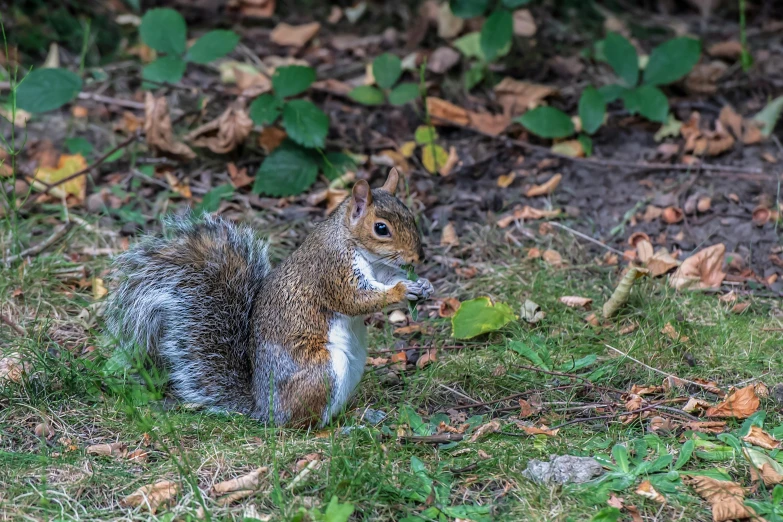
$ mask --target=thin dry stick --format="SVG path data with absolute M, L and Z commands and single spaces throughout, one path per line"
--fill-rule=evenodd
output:
M 19 335 L 24 337 L 27 333 L 15 322 L 8 316 L 4 314 L 0 314 L 0 320 L 7 325 Z
M 549 221 L 549 224 L 566 231 L 570 233 L 595 244 L 613 253 L 623 256 L 624 254 L 623 252 L 614 248 L 609 246 L 602 242 L 575 230 L 571 228 L 554 221 Z
M 706 390 L 714 393 L 716 386 L 707 385 L 685 379 L 672 374 L 667 373 L 661 370 L 657 369 L 642 362 L 626 353 L 607 344 L 605 344 L 606 347 L 618 353 L 651 371 L 658 373 L 666 377 L 670 377 L 682 382 L 697 386 Z
M 137 110 L 145 110 L 145 105 L 143 102 L 139 102 L 106 96 L 97 93 L 81 92 L 78 95 L 78 99 L 95 101 L 95 102 L 115 105 L 126 108 Z
M 42 242 L 19 253 L 6 259 L 5 264 L 9 265 L 14 262 L 29 256 L 37 254 L 43 251 L 59 241 L 66 235 L 73 226 L 75 222 L 69 221 L 57 228 L 51 236 Z
M 567 421 L 556 426 L 551 427 L 550 430 L 553 431 L 572 424 L 604 419 L 610 419 L 626 415 L 633 415 L 655 409 L 659 406 L 655 404 L 651 404 L 644 407 L 630 411 L 620 411 L 610 414 L 602 415 L 598 416 L 577 418 Z

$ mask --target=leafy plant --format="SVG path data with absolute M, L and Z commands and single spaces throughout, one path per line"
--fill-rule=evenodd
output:
M 594 458 L 610 471 L 594 482 L 604 488 L 614 491 L 622 491 L 634 485 L 640 477 L 646 478 L 657 491 L 664 493 L 674 493 L 681 482 L 678 470 L 688 462 L 692 453 L 692 446 L 687 448 L 684 446 L 676 463 L 672 466 L 673 456 L 669 454 L 662 455 L 653 460 L 646 460 L 650 440 L 657 442 L 657 437 L 644 437 L 627 443 L 633 445 L 634 455 L 630 457 L 627 445 L 617 444 L 612 448 L 612 455 L 614 462 L 607 456 L 598 455 Z M 656 444 L 655 450 L 666 447 L 661 444 Z
M 769 522 L 783 522 L 783 485 L 777 483 L 772 492 L 770 501 L 750 500 L 746 500 L 744 504 L 751 508 L 759 515 Z
M 278 67 L 272 77 L 273 92 L 260 95 L 249 106 L 249 116 L 256 125 L 269 126 L 280 120 L 289 137 L 264 160 L 256 175 L 253 191 L 279 197 L 300 194 L 309 188 L 316 180 L 320 169 L 328 179 L 334 180 L 354 165 L 350 157 L 341 153 L 322 154 L 331 121 L 328 116 L 311 101 L 303 99 L 289 99 L 305 92 L 315 80 L 316 74 L 312 67 L 297 65 Z
M 175 10 L 168 8 L 155 8 L 147 11 L 140 22 L 139 33 L 142 42 L 156 51 L 166 54 L 145 66 L 142 72 L 142 78 L 147 81 L 144 87 L 152 87 L 158 83 L 176 83 L 183 77 L 188 62 L 206 64 L 224 56 L 233 50 L 239 42 L 239 34 L 229 30 L 211 30 L 201 37 L 187 50 L 187 27 L 184 18 Z
M 384 53 L 373 60 L 371 68 L 377 87 L 370 85 L 357 86 L 349 94 L 350 98 L 365 105 L 381 105 L 387 101 L 393 105 L 403 105 L 420 97 L 419 87 L 416 83 L 408 82 L 397 83 L 402 73 L 402 63 L 398 57 L 389 53 Z
M 676 82 L 688 74 L 699 60 L 701 50 L 700 41 L 691 38 L 681 37 L 672 39 L 653 49 L 642 72 L 640 68 L 640 60 L 635 48 L 623 35 L 610 32 L 603 41 L 596 44 L 596 55 L 608 63 L 621 82 L 600 87 L 589 86 L 583 90 L 577 107 L 583 133 L 578 137 L 583 146 L 590 146 L 589 136 L 595 133 L 602 126 L 608 104 L 620 99 L 629 113 L 638 114 L 651 121 L 665 123 L 669 120 L 669 101 L 659 87 Z M 540 107 L 527 112 L 516 120 L 532 133 L 543 138 L 560 139 L 572 136 L 576 130 L 569 116 L 561 110 L 551 107 Z
M 298 513 L 291 520 L 298 522 L 307 520 L 311 520 L 315 522 L 347 522 L 355 509 L 354 505 L 350 503 L 340 503 L 337 496 L 332 496 L 329 503 L 324 511 L 314 508 L 308 512 L 305 508 L 300 508 Z
M 517 318 L 510 306 L 504 303 L 493 303 L 489 297 L 480 297 L 462 303 L 457 311 L 452 317 L 452 335 L 458 339 L 468 339 L 486 333 L 498 330 Z

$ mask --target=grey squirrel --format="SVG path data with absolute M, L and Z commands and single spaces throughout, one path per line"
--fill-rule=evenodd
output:
M 427 279 L 407 280 L 403 265 L 419 263 L 423 258 L 421 238 L 412 213 L 395 195 L 399 176 L 393 168 L 382 188 L 371 190 L 366 180 L 357 181 L 350 196 L 325 220 L 318 224 L 297 249 L 275 269 L 269 265 L 266 244 L 251 230 L 208 215 L 201 224 L 182 218 L 168 222 L 174 233 L 170 239 L 148 238 L 119 256 L 114 264 L 117 289 L 110 295 L 107 310 L 107 330 L 119 344 L 118 349 L 130 354 L 139 350 L 168 372 L 174 394 L 182 400 L 220 410 L 241 412 L 265 423 L 300 427 L 326 424 L 346 403 L 362 377 L 367 355 L 366 329 L 363 316 L 395 303 L 428 299 L 434 290 Z

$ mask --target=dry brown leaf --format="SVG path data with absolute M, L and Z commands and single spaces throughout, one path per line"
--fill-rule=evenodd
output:
M 666 323 L 666 324 L 660 332 L 665 335 L 674 341 L 687 342 L 689 338 L 678 333 L 670 323 Z
M 652 257 L 654 252 L 652 244 L 649 240 L 641 238 L 635 242 L 636 253 L 636 257 L 641 263 L 646 265 Z
M 520 220 L 533 220 L 551 218 L 560 215 L 560 210 L 554 210 L 550 211 L 538 209 L 528 206 L 516 206 L 511 214 L 509 214 L 498 219 L 497 224 L 500 228 L 505 228 L 515 221 Z
M 691 152 L 696 156 L 715 156 L 727 151 L 733 147 L 735 140 L 733 136 L 727 132 L 719 120 L 716 122 L 715 131 L 704 130 L 700 129 L 700 115 L 694 111 L 687 121 L 683 123 L 680 131 L 682 135 L 686 140 L 684 148 L 685 152 Z
M 458 126 L 469 127 L 490 135 L 496 136 L 503 132 L 510 122 L 510 118 L 505 115 L 495 115 L 484 113 L 480 113 L 469 111 L 437 97 L 427 97 L 426 102 L 429 113 L 432 118 L 435 125 L 448 125 L 450 124 Z
M 752 303 L 748 302 L 739 302 L 741 303 L 737 303 L 731 308 L 730 312 L 734 314 L 740 314 L 744 312 L 750 305 Z
M 142 449 L 136 449 L 136 450 L 129 452 L 126 457 L 128 461 L 133 461 L 139 463 L 143 463 L 147 461 L 149 454 L 148 452 Z
M 220 154 L 228 153 L 243 143 L 252 129 L 253 123 L 242 105 L 237 103 L 227 108 L 220 117 L 195 129 L 186 136 L 185 140 L 192 142 L 195 146 L 208 148 L 213 152 Z
M 258 488 L 261 476 L 267 473 L 268 469 L 267 467 L 260 467 L 255 470 L 247 474 L 230 480 L 217 483 L 211 488 L 210 493 L 213 496 L 217 496 L 242 490 L 254 490 Z
M 151 484 L 143 486 L 122 500 L 122 504 L 128 507 L 140 507 L 154 514 L 162 504 L 170 502 L 179 493 L 179 486 L 176 482 L 167 480 L 162 480 Z
M 634 282 L 641 277 L 650 274 L 647 269 L 636 267 L 630 267 L 621 280 L 610 298 L 603 306 L 603 316 L 607 319 L 611 317 L 627 302 L 630 297 L 630 292 Z
M 750 467 L 750 474 L 752 481 L 756 482 L 762 479 L 766 486 L 772 486 L 783 483 L 783 475 L 777 472 L 771 464 L 765 463 L 759 467 L 753 466 Z
M 47 422 L 43 422 L 37 424 L 34 429 L 34 434 L 38 437 L 42 437 L 48 439 L 52 438 L 54 435 L 54 431 L 51 427 Z
M 717 92 L 717 83 L 721 77 L 728 69 L 728 65 L 721 61 L 716 60 L 709 63 L 702 63 L 695 66 L 687 76 L 684 83 L 687 90 L 693 93 L 706 94 L 711 94 Z
M 16 383 L 20 383 L 24 374 L 27 372 L 27 364 L 23 362 L 22 354 L 16 353 L 11 353 L 0 359 L 0 382 L 5 381 L 10 381 Z
M 456 230 L 453 223 L 449 222 L 443 227 L 440 243 L 441 246 L 459 246 L 459 239 L 457 235 Z
M 246 174 L 248 171 L 246 167 L 239 169 L 234 162 L 229 162 L 227 165 L 227 171 L 229 175 L 231 183 L 235 188 L 241 188 L 249 185 L 253 183 L 254 179 Z
M 655 385 L 640 385 L 634 384 L 631 388 L 630 393 L 637 396 L 648 395 L 659 394 L 663 392 L 663 387 Z M 637 407 L 632 409 L 638 409 Z
M 736 59 L 741 56 L 743 49 L 741 43 L 736 40 L 728 40 L 713 44 L 707 48 L 707 53 L 711 56 L 721 58 Z
M 663 209 L 652 205 L 648 205 L 642 217 L 643 220 L 648 223 L 660 218 L 663 212 Z
M 674 288 L 680 290 L 692 288 L 705 289 L 709 288 L 716 289 L 720 287 L 726 275 L 722 270 L 725 252 L 725 246 L 721 242 L 702 250 L 684 260 L 680 266 L 670 278 L 668 283 Z
M 438 360 L 437 355 L 437 348 L 429 348 L 424 354 L 420 356 L 416 363 L 416 367 L 419 369 L 422 369 L 428 365 Z
M 582 297 L 576 296 L 563 296 L 559 298 L 559 301 L 567 306 L 574 308 L 582 308 L 586 310 L 590 310 L 593 299 L 589 298 Z
M 559 429 L 551 429 L 542 423 L 540 427 L 528 426 L 524 424 L 519 421 L 515 421 L 515 423 L 519 429 L 529 435 L 545 435 L 551 437 L 557 436 Z
M 665 248 L 661 248 L 647 261 L 646 266 L 650 272 L 651 277 L 657 277 L 665 274 L 680 265 L 679 263 Z
M 471 437 L 468 442 L 472 443 L 485 436 L 489 434 L 494 433 L 500 431 L 501 425 L 498 420 L 492 420 L 490 422 L 478 427 L 473 433 Z
M 406 368 L 407 360 L 407 356 L 405 351 L 401 351 L 394 354 L 389 358 L 389 362 L 391 363 L 391 367 L 396 370 L 404 371 Z
M 238 5 L 238 9 L 240 14 L 246 17 L 253 18 L 269 18 L 273 16 L 275 9 L 276 0 L 239 0 Z
M 690 421 L 683 425 L 684 429 L 702 433 L 717 434 L 724 432 L 727 425 L 725 421 Z
M 389 363 L 389 359 L 388 358 L 378 357 L 368 357 L 366 360 L 366 364 L 375 367 L 379 366 L 383 366 Z
M 508 188 L 513 182 L 516 178 L 516 173 L 512 171 L 508 174 L 500 175 L 497 180 L 496 183 L 499 188 Z
M 520 9 L 513 12 L 513 33 L 518 36 L 525 37 L 531 37 L 535 35 L 537 31 L 537 26 L 532 15 L 528 9 Z
M 443 176 L 448 176 L 456 165 L 459 163 L 459 157 L 456 150 L 456 147 L 450 146 L 448 155 L 446 161 L 443 166 L 438 169 L 438 172 Z
M 437 33 L 439 37 L 448 40 L 454 38 L 460 34 L 465 24 L 465 20 L 453 14 L 450 8 L 449 2 L 445 2 L 437 9 Z
M 562 174 L 556 174 L 544 183 L 540 185 L 536 185 L 530 188 L 526 193 L 526 197 L 535 197 L 545 195 L 550 195 L 557 187 L 562 179 Z
M 195 153 L 184 143 L 174 141 L 171 121 L 167 102 L 165 97 L 156 98 L 148 91 L 145 98 L 145 115 L 144 128 L 146 141 L 152 152 L 156 154 L 160 154 L 180 160 L 191 160 L 196 157 Z
M 757 446 L 770 450 L 781 448 L 781 442 L 775 439 L 761 428 L 757 426 L 751 426 L 750 432 L 741 439 L 743 440 Z
M 459 63 L 461 56 L 459 52 L 448 46 L 441 46 L 432 52 L 427 63 L 427 69 L 436 74 L 444 74 Z
M 187 179 L 180 181 L 172 172 L 167 170 L 165 174 L 166 179 L 172 191 L 187 199 L 192 199 L 192 193 Z
M 736 390 L 727 397 L 725 401 L 713 407 L 709 408 L 706 412 L 706 417 L 717 418 L 736 418 L 740 419 L 748 417 L 757 411 L 760 405 L 760 401 L 755 392 L 753 384 L 749 386 Z
M 712 406 L 706 400 L 690 397 L 687 403 L 683 406 L 682 410 L 688 413 L 694 413 L 698 414 Z
M 280 146 L 287 136 L 286 131 L 274 126 L 269 126 L 262 129 L 258 137 L 258 143 L 267 155 Z
M 753 510 L 744 505 L 744 498 L 745 492 L 741 485 L 731 481 L 724 481 L 704 476 L 692 476 L 687 481 L 701 497 L 708 501 L 712 505 L 713 522 L 723 522 L 731 520 L 748 518 L 756 516 Z
M 639 495 L 652 500 L 659 503 L 665 503 L 666 499 L 653 487 L 649 480 L 645 480 L 638 487 L 635 492 Z
M 678 427 L 672 419 L 657 416 L 651 418 L 649 424 L 649 429 L 653 432 L 669 432 L 673 431 Z
M 555 267 L 559 267 L 563 266 L 563 261 L 562 257 L 558 252 L 554 250 L 549 249 L 542 252 L 542 257 L 544 261 L 551 265 Z
M 237 87 L 241 90 L 241 95 L 250 98 L 254 98 L 262 94 L 272 90 L 272 84 L 270 78 L 258 71 L 245 68 L 233 67 L 233 74 Z
M 441 300 L 439 306 L 438 315 L 442 318 L 446 318 L 450 317 L 454 315 L 461 305 L 461 302 L 457 299 L 453 297 L 448 297 Z
M 507 77 L 494 87 L 494 91 L 498 101 L 503 108 L 503 112 L 510 117 L 515 117 L 522 114 L 528 110 L 535 108 L 540 105 L 544 99 L 557 93 L 557 89 L 550 86 L 528 82 Z
M 520 413 L 520 418 L 524 418 L 532 416 L 537 410 L 527 401 L 523 399 L 519 399 Z
M 127 444 L 120 442 L 116 442 L 112 443 L 107 443 L 88 446 L 86 449 L 87 454 L 106 456 L 125 457 L 127 454 Z
M 742 138 L 743 119 L 731 105 L 725 105 L 721 110 L 719 114 L 719 120 L 725 128 L 731 131 L 735 138 Z
M 281 22 L 274 28 L 270 34 L 270 40 L 274 43 L 281 46 L 302 47 L 317 34 L 320 28 L 320 23 L 316 22 L 300 25 L 293 26 L 283 22 Z

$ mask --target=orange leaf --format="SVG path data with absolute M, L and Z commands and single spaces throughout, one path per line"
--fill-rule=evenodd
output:
M 729 395 L 725 401 L 713 407 L 709 408 L 706 412 L 706 417 L 719 418 L 736 418 L 740 419 L 748 417 L 757 411 L 760 405 L 760 401 L 755 392 L 753 384 L 746 387 L 735 391 Z
M 529 189 L 526 193 L 526 197 L 533 197 L 551 194 L 559 184 L 562 178 L 562 174 L 556 174 L 543 184 L 534 186 Z
M 693 287 L 704 289 L 709 288 L 719 288 L 726 275 L 722 270 L 724 261 L 725 247 L 721 242 L 700 251 L 684 260 L 676 272 L 670 277 L 669 284 L 676 289 L 687 289 Z
M 179 493 L 179 485 L 175 482 L 167 480 L 162 480 L 152 484 L 143 486 L 122 500 L 122 504 L 128 507 L 141 507 L 154 514 L 160 505 L 171 501 Z
M 761 428 L 752 425 L 749 434 L 741 438 L 743 440 L 757 446 L 770 450 L 777 449 L 781 447 L 781 442 L 775 439 Z
M 582 297 L 576 296 L 563 296 L 559 298 L 559 301 L 567 306 L 574 308 L 583 308 L 586 310 L 590 310 L 593 300 L 589 298 Z
M 276 26 L 270 34 L 270 40 L 277 45 L 295 47 L 302 47 L 311 39 L 316 35 L 320 28 L 320 23 L 316 22 L 295 26 L 285 23 L 281 23 Z

